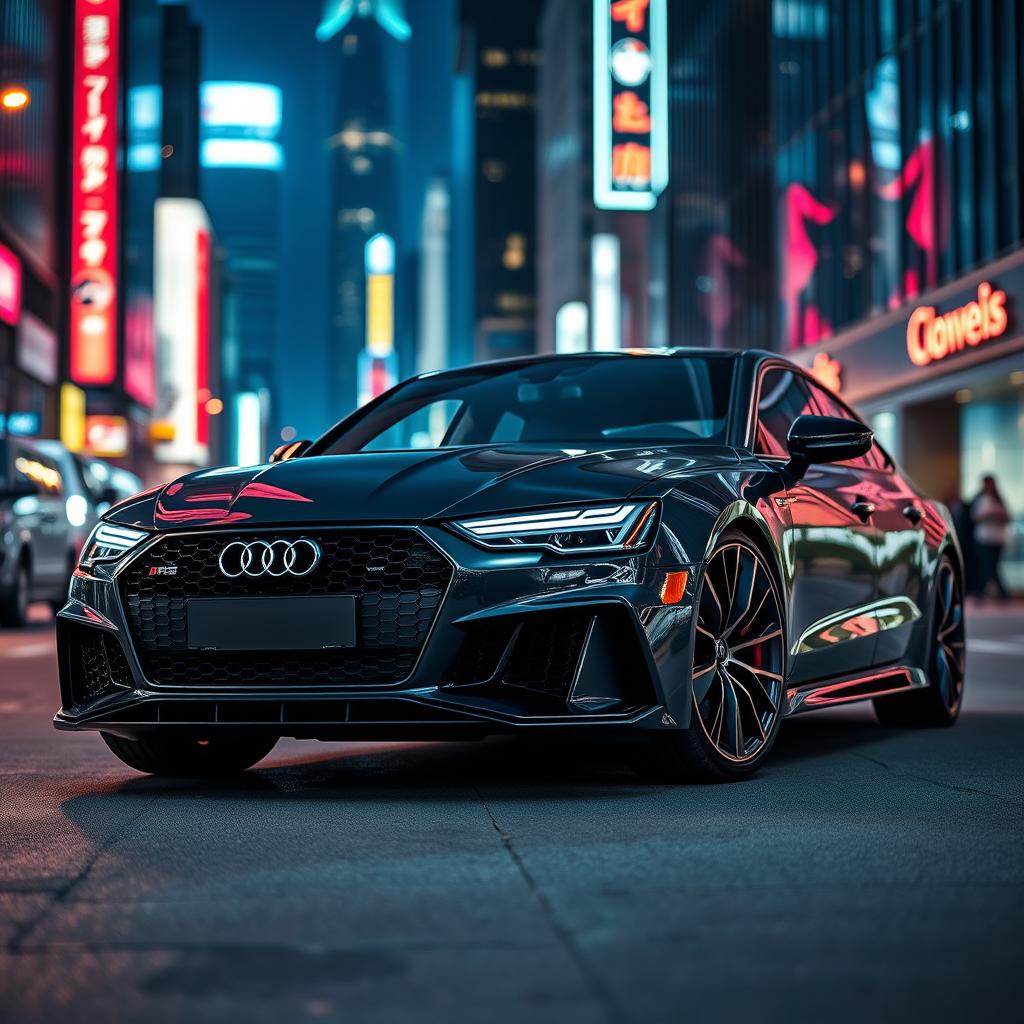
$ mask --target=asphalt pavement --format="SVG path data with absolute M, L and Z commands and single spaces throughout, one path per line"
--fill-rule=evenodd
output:
M 281 743 L 261 766 L 238 782 L 208 784 L 150 779 L 121 766 L 94 734 L 57 734 L 49 723 L 57 704 L 52 624 L 0 633 L 0 1022 L 120 1022 L 469 1021 L 616 1022 L 864 1020 L 978 1021 L 1019 1015 L 1024 933 L 1024 609 L 971 613 L 965 714 L 953 730 L 907 731 L 878 727 L 869 707 L 838 709 L 787 721 L 769 764 L 750 782 L 712 786 L 671 786 L 646 783 L 614 749 L 528 745 L 514 738 L 459 745 Z

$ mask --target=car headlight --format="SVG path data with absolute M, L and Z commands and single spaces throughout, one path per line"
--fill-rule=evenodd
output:
M 557 509 L 459 521 L 452 524 L 462 533 L 481 546 L 498 549 L 546 549 L 562 554 L 597 552 L 626 552 L 642 547 L 651 536 L 656 519 L 657 502 L 639 502 L 594 507 Z
M 90 569 L 95 563 L 117 561 L 127 552 L 145 539 L 147 535 L 144 531 L 105 522 L 101 522 L 95 527 L 84 545 L 79 565 L 84 569 Z

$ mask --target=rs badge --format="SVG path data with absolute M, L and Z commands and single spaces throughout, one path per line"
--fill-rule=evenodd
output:
M 179 568 L 175 565 L 162 565 L 160 566 L 151 566 L 148 573 L 149 577 L 164 576 L 176 576 Z

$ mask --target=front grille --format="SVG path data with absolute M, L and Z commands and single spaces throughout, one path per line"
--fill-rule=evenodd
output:
M 121 687 L 130 688 L 134 685 L 129 665 L 120 643 L 113 635 L 101 630 L 73 627 L 69 633 L 69 649 L 73 670 L 72 675 L 73 699 L 76 704 L 88 703 Z
M 132 635 L 144 674 L 156 685 L 243 686 L 363 684 L 402 681 L 412 672 L 451 577 L 451 567 L 441 554 L 413 530 L 310 530 L 284 533 L 167 534 L 133 560 L 120 575 L 120 586 Z M 187 605 L 189 598 L 349 594 L 357 597 L 357 646 L 352 649 L 312 651 L 202 651 L 188 649 Z M 323 553 L 317 568 L 306 577 L 225 578 L 218 566 L 218 558 L 225 545 L 237 540 L 293 540 L 300 536 L 316 539 Z M 175 576 L 150 575 L 154 568 L 175 566 Z

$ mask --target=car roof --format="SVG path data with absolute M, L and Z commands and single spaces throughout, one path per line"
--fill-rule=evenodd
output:
M 416 376 L 423 378 L 482 368 L 501 368 L 512 369 L 551 362 L 560 361 L 607 359 L 691 358 L 734 360 L 745 355 L 759 358 L 779 358 L 776 353 L 757 349 L 721 349 L 696 346 L 628 348 L 605 351 L 589 351 L 573 353 L 543 353 L 475 362 L 461 366 L 429 371 Z

